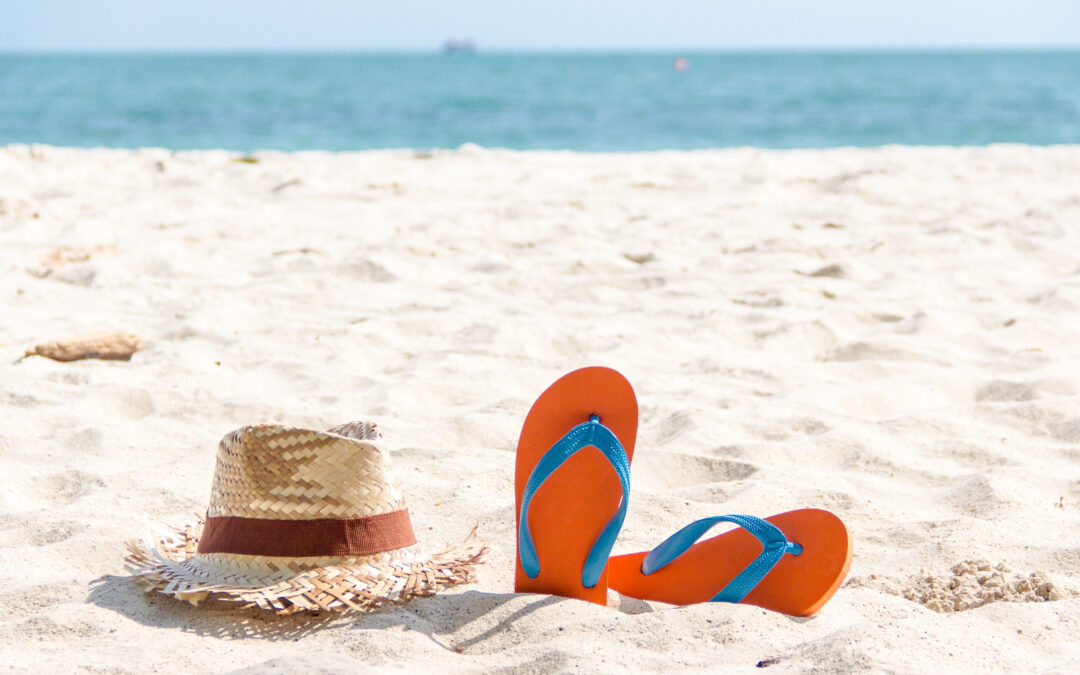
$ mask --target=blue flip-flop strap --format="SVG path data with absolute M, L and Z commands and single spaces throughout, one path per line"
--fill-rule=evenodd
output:
M 593 415 L 588 422 L 577 425 L 569 431 L 544 454 L 534 467 L 523 492 L 519 519 L 518 548 L 522 568 L 529 578 L 536 578 L 540 572 L 540 564 L 528 523 L 528 512 L 532 497 L 543 483 L 575 453 L 587 447 L 594 447 L 601 451 L 615 470 L 622 488 L 622 497 L 617 511 L 605 526 L 595 541 L 583 565 L 581 581 L 584 587 L 591 588 L 596 585 L 608 560 L 612 548 L 626 516 L 630 484 L 630 462 L 617 437 Z
M 734 523 L 754 535 L 764 545 L 761 554 L 711 599 L 715 602 L 726 602 L 739 603 L 769 573 L 787 552 L 798 556 L 802 551 L 802 546 L 788 540 L 781 530 L 767 521 L 753 516 L 732 514 L 702 519 L 691 523 L 675 533 L 648 553 L 642 563 L 642 573 L 648 575 L 664 567 L 687 551 L 709 530 L 720 522 Z

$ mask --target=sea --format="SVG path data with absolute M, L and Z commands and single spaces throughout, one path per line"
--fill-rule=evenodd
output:
M 95 147 L 223 148 L 243 152 L 260 149 L 337 151 L 383 148 L 453 148 L 468 143 L 486 147 L 588 151 L 634 151 L 752 146 L 767 148 L 819 148 L 835 146 L 1033 144 L 1080 144 L 1080 50 L 1057 51 L 829 52 L 587 53 L 65 54 L 0 54 L 0 143 Z

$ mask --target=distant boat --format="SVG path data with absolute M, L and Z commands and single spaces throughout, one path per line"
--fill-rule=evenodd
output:
M 477 48 L 473 40 L 466 38 L 451 38 L 444 43 L 441 50 L 444 54 L 467 53 L 475 53 Z

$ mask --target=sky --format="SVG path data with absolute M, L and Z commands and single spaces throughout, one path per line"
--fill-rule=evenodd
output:
M 523 3 L 510 0 L 199 0 L 0 0 L 0 51 L 194 51 L 433 50 L 452 37 L 472 38 L 481 50 L 609 49 L 666 50 L 812 48 L 1080 47 L 1080 0 L 812 0 L 537 0 Z

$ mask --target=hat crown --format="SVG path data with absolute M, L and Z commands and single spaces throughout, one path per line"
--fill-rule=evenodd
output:
M 246 426 L 225 436 L 219 446 L 207 517 L 239 517 L 278 520 L 305 520 L 359 518 L 397 511 L 405 507 L 403 496 L 394 486 L 387 454 L 375 443 L 381 436 L 374 424 L 356 423 L 333 428 L 327 432 L 275 425 Z

